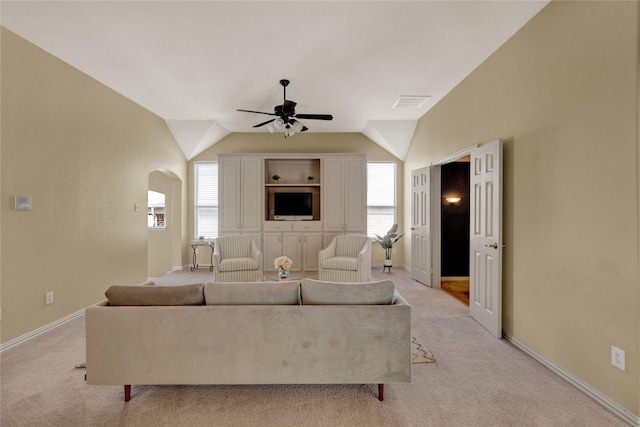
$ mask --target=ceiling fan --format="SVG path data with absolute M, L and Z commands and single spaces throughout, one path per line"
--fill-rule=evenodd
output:
M 255 128 L 267 125 L 267 129 L 272 133 L 276 130 L 284 129 L 285 138 L 291 136 L 296 132 L 303 132 L 309 129 L 296 119 L 328 120 L 332 120 L 333 116 L 329 114 L 296 114 L 295 109 L 297 103 L 286 99 L 286 88 L 291 81 L 283 79 L 279 81 L 283 87 L 284 93 L 283 100 L 283 104 L 275 106 L 273 113 L 264 112 L 242 109 L 238 109 L 235 111 L 263 114 L 277 117 L 253 126 Z

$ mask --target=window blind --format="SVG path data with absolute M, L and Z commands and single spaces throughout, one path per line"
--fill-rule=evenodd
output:
M 195 195 L 194 200 L 195 224 L 194 228 L 195 238 L 203 237 L 208 239 L 218 237 L 218 162 L 197 162 L 194 164 L 195 184 Z
M 367 167 L 367 227 L 369 236 L 373 238 L 376 234 L 382 236 L 392 227 L 395 222 L 396 202 L 395 192 L 396 184 L 396 166 L 394 162 L 368 162 Z

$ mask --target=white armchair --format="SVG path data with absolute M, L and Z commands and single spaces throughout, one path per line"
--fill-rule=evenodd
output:
M 214 248 L 213 264 L 214 266 L 214 282 L 249 282 L 262 280 L 263 274 L 262 253 L 255 242 L 251 237 L 242 235 L 230 235 L 217 238 Z
M 335 237 L 326 249 L 321 250 L 318 256 L 319 268 L 318 279 L 323 281 L 344 282 L 367 282 L 371 280 L 371 240 L 365 235 L 348 234 Z

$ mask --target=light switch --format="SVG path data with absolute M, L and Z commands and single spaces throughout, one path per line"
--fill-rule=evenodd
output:
M 20 211 L 30 211 L 31 209 L 31 196 L 15 196 L 15 210 Z

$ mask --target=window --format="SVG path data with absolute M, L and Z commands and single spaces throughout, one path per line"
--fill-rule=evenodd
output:
M 148 227 L 156 229 L 159 228 L 166 228 L 165 217 L 165 194 L 148 190 Z
M 396 182 L 396 164 L 393 162 L 369 162 L 367 165 L 367 185 L 368 189 L 367 198 L 367 223 L 368 235 L 373 238 L 376 234 L 382 236 L 392 227 L 395 222 L 396 200 L 395 194 Z
M 194 164 L 195 184 L 195 224 L 194 228 L 195 238 L 203 237 L 208 239 L 218 237 L 218 162 L 198 162 Z

